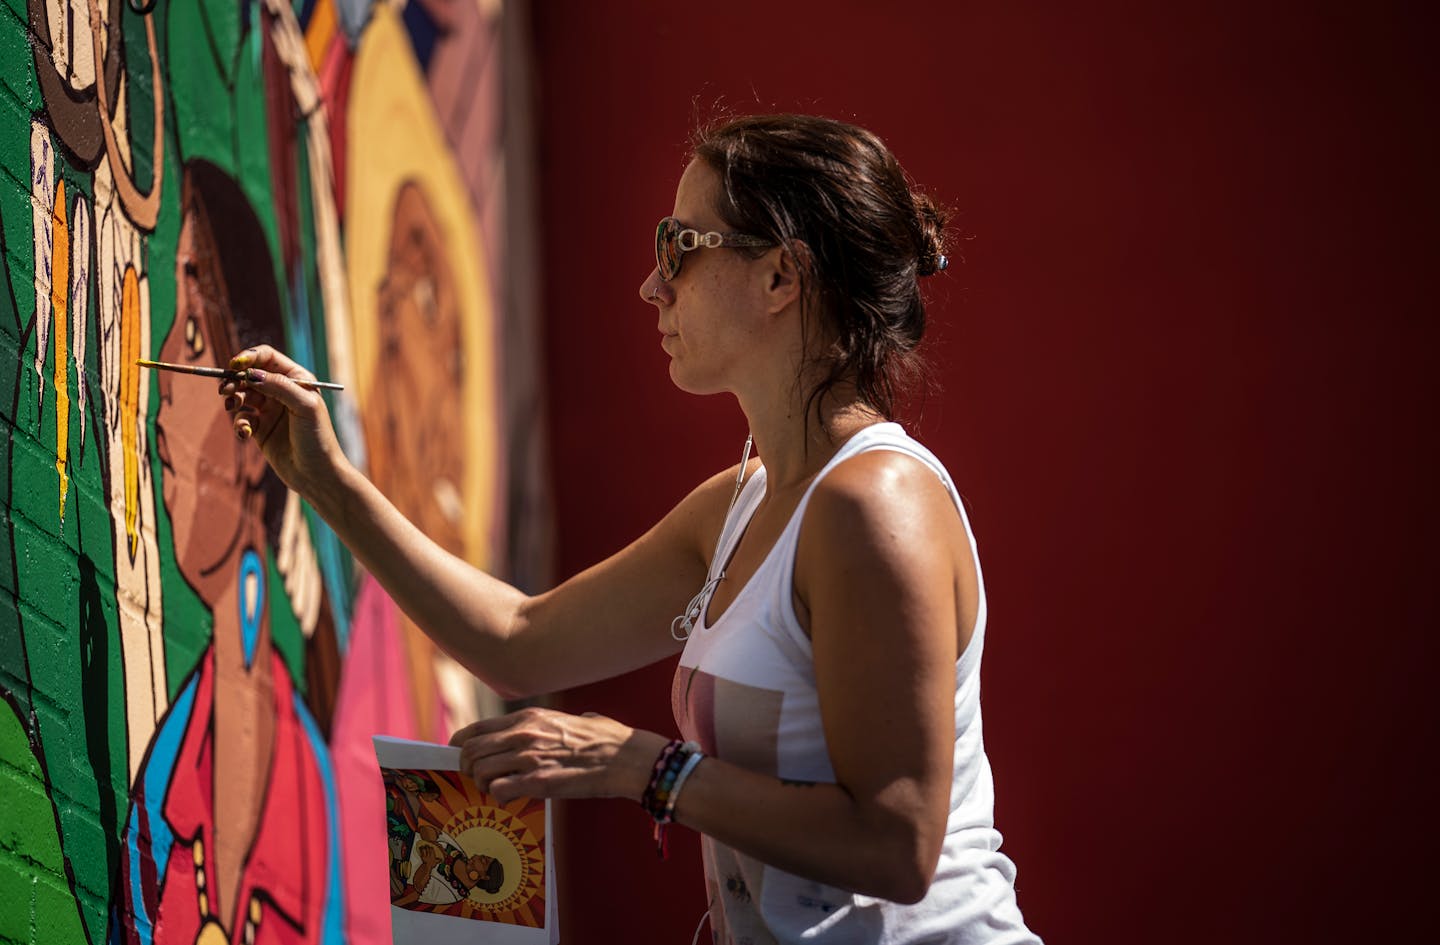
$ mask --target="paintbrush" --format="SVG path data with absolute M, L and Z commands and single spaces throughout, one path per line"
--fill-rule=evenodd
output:
M 137 359 L 135 363 L 142 367 L 171 371 L 201 376 L 227 379 L 237 381 L 245 381 L 246 371 L 235 371 L 218 367 L 185 365 L 142 359 Z M 313 389 L 344 390 L 343 385 L 334 382 L 305 380 L 291 378 L 293 382 L 302 387 Z

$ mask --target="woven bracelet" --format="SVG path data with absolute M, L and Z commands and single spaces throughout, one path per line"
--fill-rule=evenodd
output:
M 656 804 L 655 794 L 659 788 L 671 759 L 682 749 L 684 744 L 679 740 L 671 740 L 660 752 L 655 763 L 648 783 L 643 793 L 640 801 L 642 808 L 653 816 Z
M 650 781 L 642 795 L 641 805 L 655 822 L 654 831 L 658 855 L 663 859 L 666 855 L 665 828 L 673 819 L 675 807 L 680 788 L 704 756 L 698 743 L 673 740 L 665 747 L 657 758 Z

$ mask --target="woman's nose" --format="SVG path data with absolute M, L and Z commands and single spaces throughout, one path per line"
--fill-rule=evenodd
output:
M 668 284 L 659 278 L 658 270 L 653 269 L 639 288 L 639 294 L 643 301 L 656 305 L 667 304 L 673 300 L 673 292 Z

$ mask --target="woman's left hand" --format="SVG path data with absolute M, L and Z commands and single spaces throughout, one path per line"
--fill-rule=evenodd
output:
M 507 715 L 475 722 L 455 732 L 449 743 L 461 748 L 460 770 L 474 779 L 479 787 L 504 802 L 523 796 L 536 798 L 625 797 L 638 801 L 647 785 L 655 760 L 668 741 L 659 734 L 633 729 L 610 718 L 591 713 L 574 715 L 544 708 L 529 707 Z

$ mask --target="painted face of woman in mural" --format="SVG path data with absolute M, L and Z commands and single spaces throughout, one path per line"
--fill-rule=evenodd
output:
M 161 406 L 156 422 L 165 507 L 171 517 L 178 568 L 213 614 L 213 635 L 204 659 L 213 662 L 213 705 L 208 726 L 214 749 L 210 792 L 214 827 L 213 848 L 206 853 L 210 882 L 220 903 L 234 903 L 261 819 L 277 730 L 276 687 L 266 589 L 266 556 L 274 503 L 266 498 L 274 483 L 252 449 L 248 451 L 231 436 L 225 412 L 216 409 L 207 380 L 159 371 Z M 182 221 L 176 249 L 176 317 L 160 351 L 161 360 L 200 365 L 221 365 L 240 344 L 279 340 L 281 317 L 266 244 L 257 218 L 237 184 L 212 164 L 194 161 L 186 165 L 182 194 Z
M 263 494 L 259 488 L 265 470 L 255 463 L 255 450 L 248 450 L 231 435 L 227 417 L 206 398 L 208 381 L 185 375 L 157 371 L 161 405 L 156 421 L 156 446 L 162 466 L 163 499 L 171 520 L 177 562 L 188 583 L 213 608 L 225 584 L 234 580 L 235 561 L 244 546 L 263 542 L 263 528 L 248 536 L 262 521 Z M 224 275 L 213 233 L 191 178 L 187 175 L 185 207 L 176 253 L 176 317 L 158 356 L 163 360 L 184 364 L 221 366 L 236 346 Z
M 379 290 L 378 321 L 380 356 L 365 417 L 374 481 L 407 516 L 449 551 L 463 553 L 462 510 L 464 419 L 460 414 L 464 388 L 463 348 L 457 294 L 447 250 L 434 211 L 419 184 L 404 183 L 396 195 L 386 273 Z

